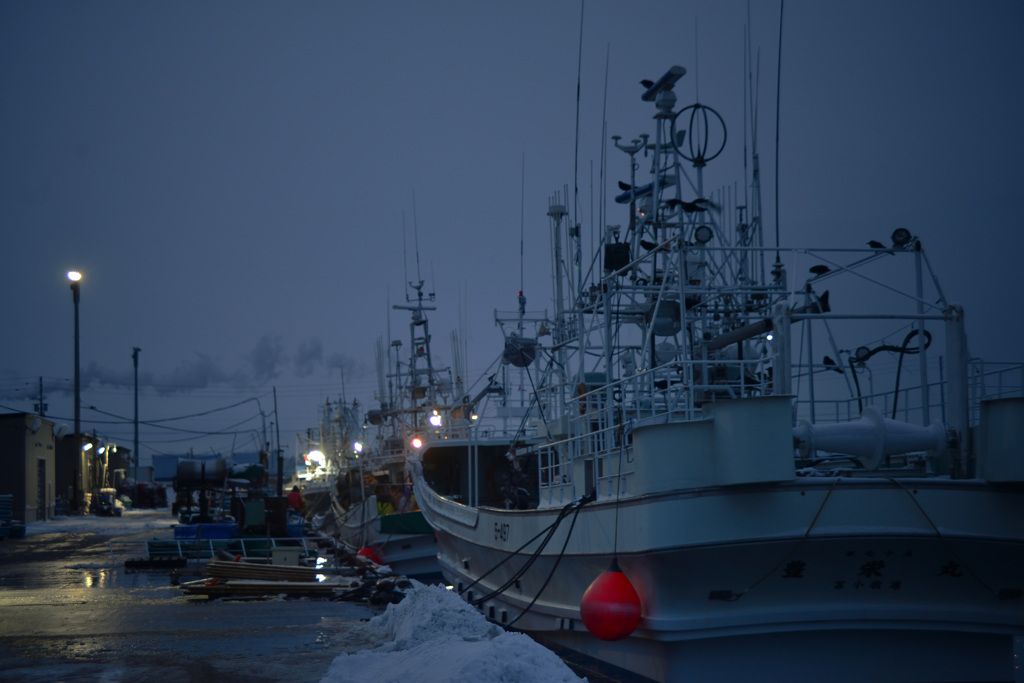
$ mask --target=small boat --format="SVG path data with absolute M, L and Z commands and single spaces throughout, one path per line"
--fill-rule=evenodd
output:
M 629 169 L 624 221 L 603 231 L 587 259 L 581 228 L 568 219 L 568 193 L 552 196 L 547 213 L 553 252 L 553 311 L 520 310 L 497 315 L 506 341 L 488 375 L 442 412 L 440 420 L 405 435 L 417 498 L 427 522 L 437 531 L 440 569 L 452 588 L 494 621 L 655 680 L 1011 680 L 1015 636 L 1024 635 L 1024 365 L 982 362 L 969 356 L 963 310 L 945 299 L 920 238 L 903 227 L 865 248 L 787 248 L 773 244 L 763 227 L 755 156 L 748 190 L 705 193 L 702 173 L 718 151 L 679 143 L 717 139 L 701 127 L 722 119 L 704 104 L 678 108 L 672 86 L 686 71 L 674 66 L 643 95 L 654 104 L 654 134 L 629 143 L 613 138 Z M 649 186 L 634 177 L 640 167 L 651 167 Z

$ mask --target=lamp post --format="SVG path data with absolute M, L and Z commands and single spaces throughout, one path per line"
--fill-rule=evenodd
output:
M 80 413 L 80 368 L 79 345 L 79 309 L 81 272 L 75 271 L 69 271 L 67 275 L 73 295 L 74 311 L 74 428 L 75 434 L 74 441 L 76 453 L 81 466 L 82 461 Z M 84 468 L 80 471 L 84 473 Z

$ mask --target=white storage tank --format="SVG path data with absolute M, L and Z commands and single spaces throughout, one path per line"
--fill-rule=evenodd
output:
M 978 477 L 990 482 L 1013 483 L 1024 483 L 1024 397 L 988 400 L 981 403 L 980 422 L 977 433 L 976 448 Z
M 704 404 L 702 420 L 637 427 L 633 432 L 633 455 L 642 466 L 637 467 L 632 492 L 637 495 L 676 489 L 789 481 L 795 477 L 795 467 L 792 428 L 792 399 L 788 396 L 768 396 Z
M 726 485 L 786 481 L 795 477 L 795 467 L 792 428 L 792 397 L 780 395 L 704 404 L 702 412 L 713 420 L 716 479 L 719 485 Z

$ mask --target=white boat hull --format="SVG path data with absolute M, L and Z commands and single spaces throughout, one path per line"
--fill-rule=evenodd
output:
M 622 502 L 597 501 L 567 515 L 530 569 L 503 593 L 486 598 L 480 606 L 485 616 L 657 680 L 1000 680 L 1011 679 L 1013 636 L 1024 635 L 1024 502 L 1018 493 L 963 482 L 820 479 L 773 485 L 704 489 L 649 496 Z M 447 580 L 472 603 L 510 580 L 541 542 L 526 543 L 555 520 L 559 509 L 515 511 L 466 507 L 433 493 L 422 480 L 415 482 L 426 519 L 438 530 L 440 567 Z M 579 601 L 588 586 L 615 557 L 636 588 L 644 609 L 639 630 L 623 641 L 608 643 L 589 635 L 580 620 Z M 520 556 L 501 564 L 523 545 Z M 536 603 L 520 616 L 542 589 Z

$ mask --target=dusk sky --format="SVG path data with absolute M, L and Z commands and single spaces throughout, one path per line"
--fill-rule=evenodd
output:
M 418 267 L 439 308 L 430 319 L 435 357 L 449 363 L 451 330 L 462 332 L 472 379 L 502 350 L 492 311 L 515 309 L 521 271 L 530 310 L 551 309 L 546 205 L 556 190 L 579 187 L 575 219 L 589 230 L 597 224 L 603 120 L 609 137 L 653 133 L 653 106 L 641 101 L 641 79 L 655 79 L 676 63 L 689 71 L 676 87 L 680 107 L 698 100 L 719 110 L 729 128 L 729 146 L 705 171 L 706 187 L 742 185 L 745 0 L 587 0 L 583 6 L 578 141 L 575 157 L 581 1 L 204 2 L 0 1 L 0 6 L 0 216 L 4 256 L 0 276 L 0 412 L 32 411 L 42 376 L 48 418 L 73 426 L 73 304 L 65 272 L 81 270 L 82 430 L 131 446 L 132 347 L 141 347 L 139 419 L 142 464 L 154 453 L 253 451 L 262 437 L 261 410 L 271 412 L 275 386 L 284 457 L 294 457 L 295 433 L 316 425 L 318 406 L 341 396 L 374 406 L 374 342 L 382 335 L 408 342 L 408 315 L 388 308 L 401 301 Z M 1020 360 L 1024 305 L 1017 281 L 1024 251 L 1019 199 L 1024 178 L 1024 2 L 788 0 L 784 7 L 779 142 L 779 230 L 783 246 L 860 247 L 903 226 L 919 237 L 949 299 L 965 306 L 970 353 L 991 360 Z M 776 76 L 780 3 L 750 0 L 751 45 L 760 59 L 758 128 L 767 227 L 774 230 Z M 627 156 L 608 150 L 608 193 L 628 174 Z M 605 223 L 627 223 L 624 208 L 607 200 Z M 201 417 L 170 420 L 245 402 Z

